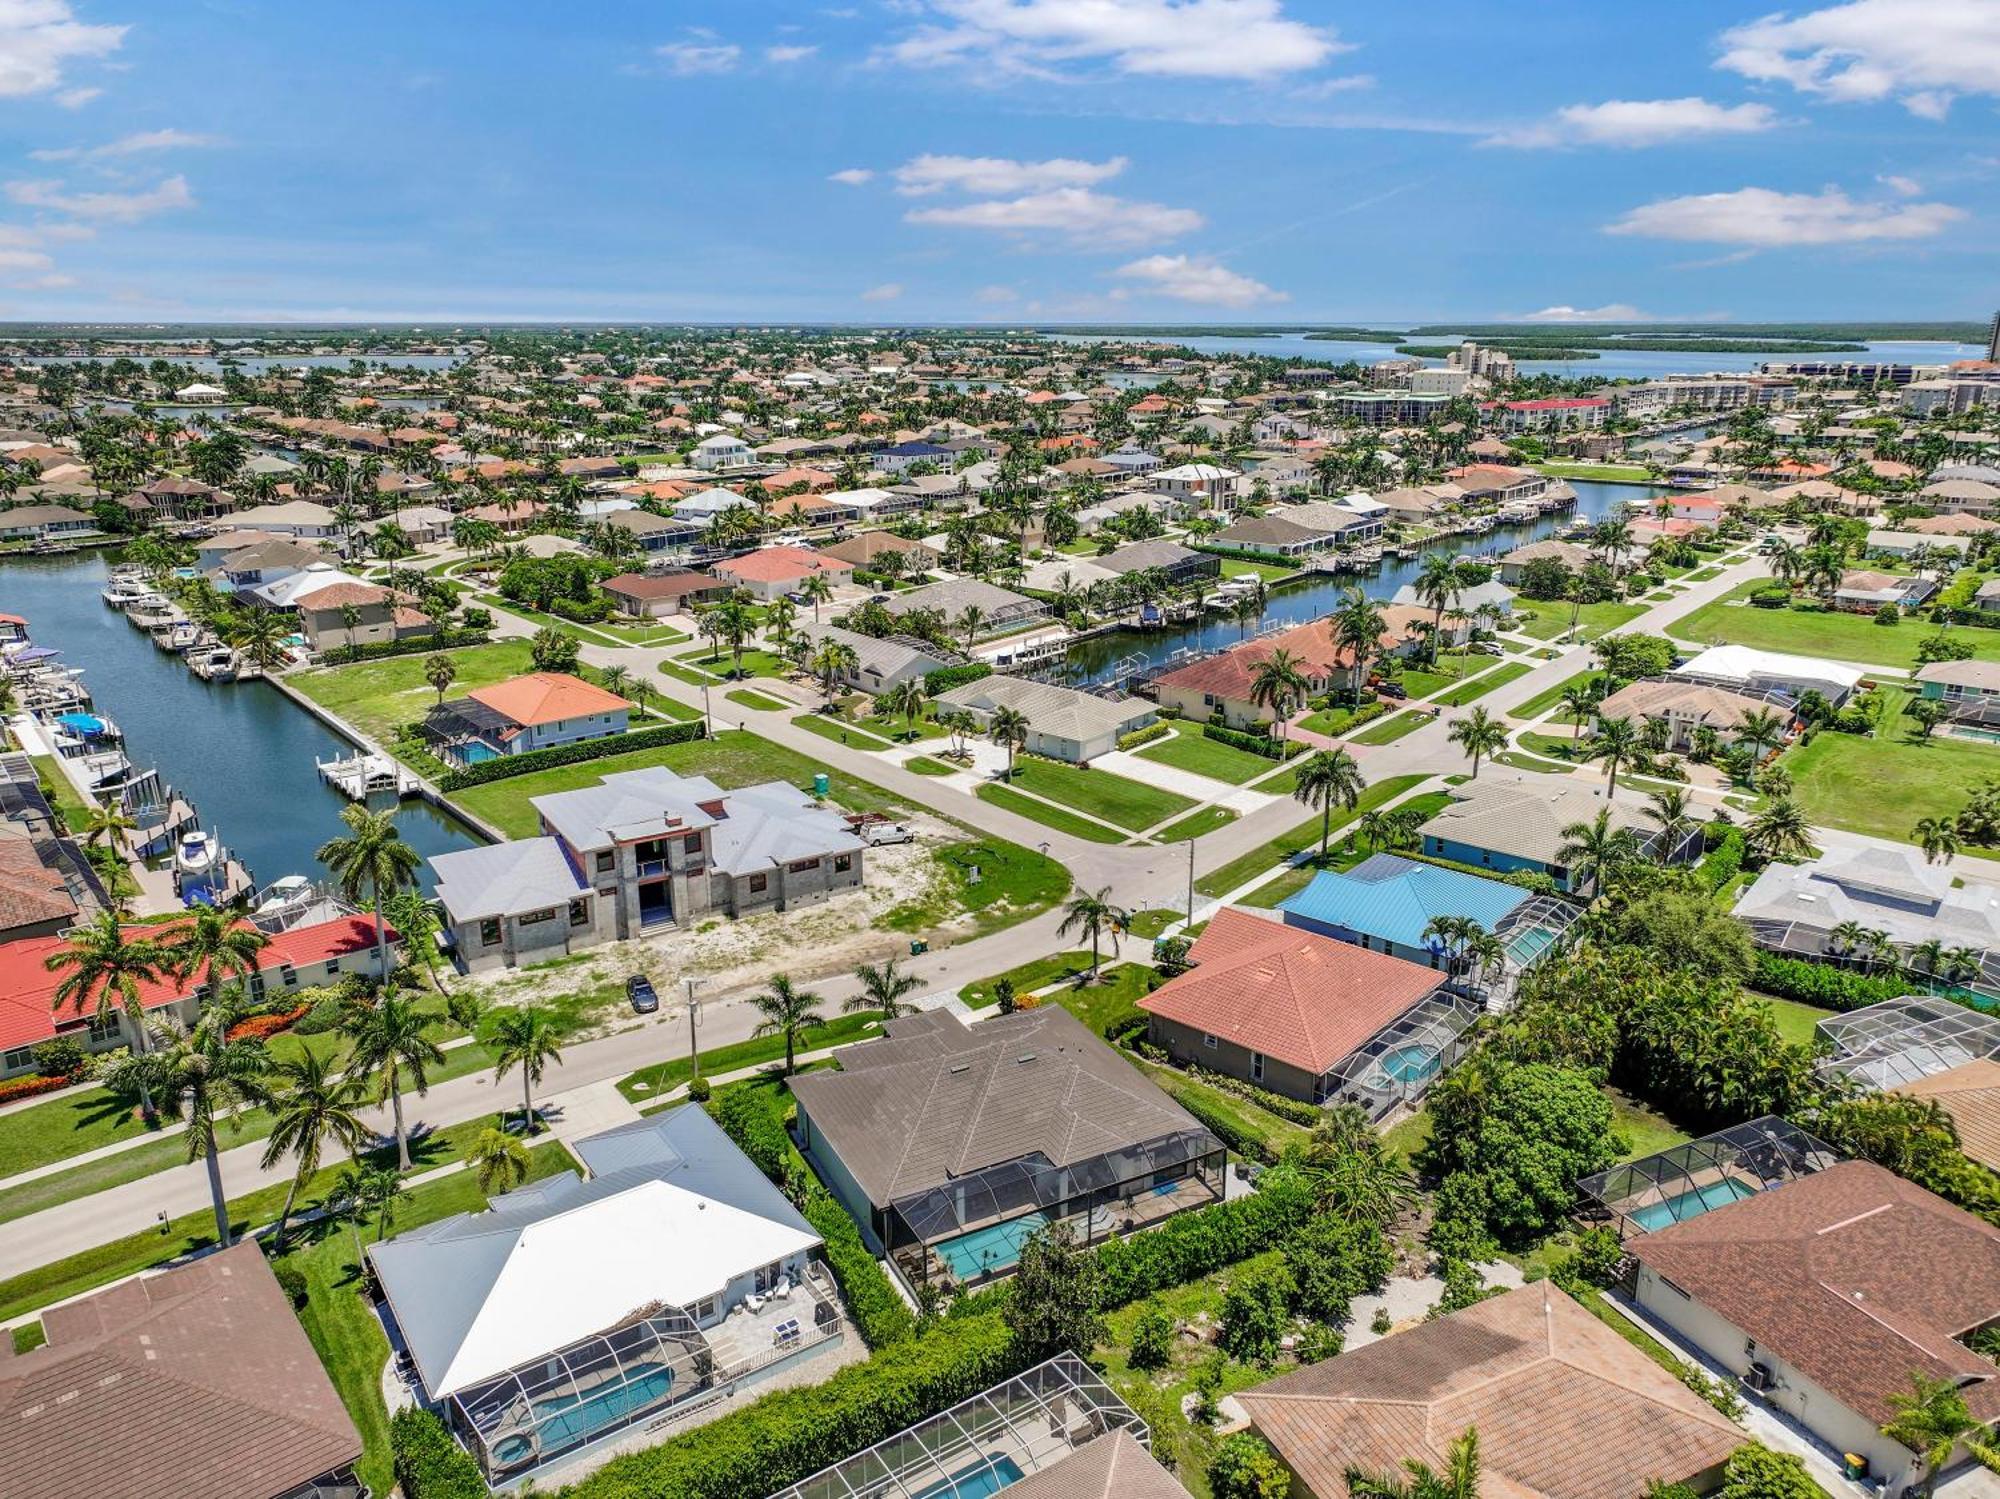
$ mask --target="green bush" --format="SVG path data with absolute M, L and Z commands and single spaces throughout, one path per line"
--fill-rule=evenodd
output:
M 1283 1168 L 1264 1174 L 1257 1193 L 1168 1219 L 1157 1227 L 1132 1236 L 1107 1240 L 1096 1249 L 1102 1306 L 1107 1309 L 1125 1305 L 1166 1288 L 1186 1283 L 1273 1246 L 1312 1213 L 1315 1192 L 1299 1176 Z
M 1765 993 L 1833 1010 L 1851 1010 L 1906 994 L 1910 986 L 1906 980 L 1890 975 L 1870 975 L 1812 960 L 1788 957 L 1758 950 L 1750 982 L 1752 987 Z
M 440 789 L 447 793 L 552 768 L 687 742 L 704 736 L 704 723 L 699 719 L 515 755 L 498 757 L 452 770 L 439 779 Z
M 1145 1309 L 1135 1321 L 1131 1336 L 1128 1360 L 1133 1369 L 1153 1370 L 1165 1367 L 1170 1358 L 1172 1341 L 1176 1331 L 1175 1319 L 1161 1307 L 1152 1306 Z
M 571 622 L 583 624 L 593 624 L 601 622 L 609 616 L 611 606 L 607 596 L 584 602 L 560 597 L 553 600 L 549 612 L 556 617 Z
M 1003 1319 L 990 1315 L 945 1320 L 936 1330 L 884 1350 L 862 1364 L 847 1366 L 822 1384 L 771 1393 L 752 1404 L 652 1448 L 618 1458 L 565 1492 L 573 1499 L 734 1499 L 773 1492 L 866 1448 L 1018 1372 L 1024 1365 Z M 434 1499 L 428 1492 L 410 1499 Z
M 395 1477 L 405 1499 L 486 1499 L 488 1489 L 478 1463 L 455 1442 L 439 1417 L 418 1407 L 404 1407 L 390 1419 Z
M 1220 1310 L 1219 1346 L 1238 1362 L 1268 1364 L 1276 1357 L 1290 1320 L 1289 1305 L 1297 1291 L 1289 1271 L 1280 1264 L 1236 1274 L 1226 1289 Z
M 1243 732 L 1215 723 L 1203 724 L 1203 736 L 1216 741 L 1273 760 L 1285 760 L 1303 752 L 1307 747 L 1301 741 L 1279 740 L 1266 735 Z
M 1116 746 L 1121 750 L 1131 750 L 1167 736 L 1172 732 L 1171 725 L 1162 721 L 1120 736 Z
M 1317 1106 L 1273 1092 L 1242 1079 L 1191 1065 L 1189 1071 L 1199 1080 L 1211 1086 L 1235 1094 L 1288 1121 L 1309 1128 L 1316 1126 L 1325 1118 L 1325 1111 Z
M 1277 1158 L 1264 1139 L 1247 1131 L 1233 1118 L 1196 1089 L 1169 1084 L 1166 1090 L 1177 1103 L 1232 1150 L 1240 1155 L 1269 1164 Z
M 91 1058 L 79 1042 L 69 1036 L 59 1036 L 35 1045 L 31 1049 L 31 1056 L 37 1071 L 46 1076 L 65 1079 L 74 1079 L 86 1073 L 90 1066 Z
M 273 1277 L 295 1308 L 303 1307 L 308 1300 L 309 1288 L 305 1272 L 295 1263 L 288 1258 L 273 1263 Z
M 968 663 L 960 665 L 937 668 L 925 674 L 924 685 L 926 694 L 933 698 L 958 686 L 980 680 L 992 674 L 992 665 L 985 663 Z
M 490 637 L 485 629 L 463 628 L 450 631 L 441 631 L 397 641 L 386 641 L 341 648 L 325 654 L 329 661 L 341 663 L 370 660 L 413 654 L 428 654 L 435 651 L 487 644 Z M 470 610 L 467 618 L 470 625 Z
M 1719 891 L 1740 872 L 1745 852 L 1745 846 L 1742 831 L 1733 825 L 1725 828 L 1715 846 L 1706 853 L 1698 866 L 1700 875 L 1712 891 Z

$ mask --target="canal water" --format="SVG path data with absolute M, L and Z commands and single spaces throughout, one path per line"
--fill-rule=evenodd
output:
M 126 753 L 136 766 L 157 768 L 162 779 L 192 805 L 261 886 L 289 874 L 323 877 L 313 852 L 326 840 L 346 832 L 339 816 L 346 800 L 319 780 L 314 761 L 353 753 L 350 745 L 266 682 L 207 684 L 100 600 L 109 566 L 101 554 L 55 558 L 16 558 L 0 563 L 0 611 L 25 616 L 35 644 L 61 651 L 65 664 L 84 667 L 96 708 L 124 730 Z M 402 837 L 424 857 L 474 846 L 482 841 L 466 824 L 414 798 L 401 804 L 397 820 Z M 427 864 L 418 875 L 428 894 L 432 877 Z
M 1080 641 L 1069 652 L 1070 679 L 1080 685 L 1094 684 L 1120 674 L 1120 664 L 1135 656 L 1156 665 L 1186 646 L 1205 652 L 1226 647 L 1245 637 L 1245 628 L 1228 615 L 1207 615 L 1198 623 L 1155 631 L 1118 631 Z M 1508 550 L 1549 536 L 1578 520 L 1598 521 L 1627 501 L 1643 506 L 1654 497 L 1673 492 L 1664 486 L 1572 481 L 1578 500 L 1572 509 L 1548 514 L 1518 525 L 1500 525 L 1483 534 L 1448 537 L 1430 549 L 1472 554 Z M 1309 622 L 1330 613 L 1347 587 L 1359 585 L 1370 597 L 1387 600 L 1421 571 L 1420 558 L 1386 559 L 1374 573 L 1322 574 L 1272 593 L 1264 618 L 1289 626 Z

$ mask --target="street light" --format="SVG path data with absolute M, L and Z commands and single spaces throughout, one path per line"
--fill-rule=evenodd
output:
M 690 1093 L 701 1082 L 701 1076 L 697 1032 L 699 1021 L 700 1003 L 694 996 L 698 980 L 688 976 L 685 980 L 688 997 L 688 1015 L 690 1031 L 691 1074 Z

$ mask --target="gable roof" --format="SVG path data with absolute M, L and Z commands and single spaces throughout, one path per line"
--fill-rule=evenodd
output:
M 1890 1397 L 1907 1391 L 1912 1372 L 1958 1385 L 1977 1419 L 2000 1416 L 2000 1368 L 1953 1340 L 2000 1315 L 2000 1230 L 1871 1162 L 1849 1161 L 1627 1242 L 1628 1253 L 1871 1422 L 1879 1425 L 1894 1415 Z
M 1439 987 L 1441 975 L 1427 967 L 1287 926 L 1238 909 L 1224 908 L 1216 914 L 1187 955 L 1193 967 L 1137 1002 L 1143 1010 L 1192 1027 L 1318 1075 L 1328 1071 Z
M 854 564 L 799 547 L 781 546 L 764 548 L 715 564 L 713 570 L 716 574 L 746 581 L 775 582 L 801 577 L 818 572 L 844 573 L 852 570 Z
M 466 696 L 512 722 L 525 727 L 554 723 L 594 714 L 604 714 L 629 709 L 627 700 L 571 674 L 536 672 L 472 690 Z
M 1061 1459 L 1007 1486 L 1007 1499 L 1187 1499 L 1187 1492 L 1124 1427 L 1094 1438 Z
M 1396 1472 L 1407 1458 L 1441 1466 L 1452 1441 L 1472 1427 L 1480 1437 L 1481 1493 L 1491 1499 L 1631 1499 L 1653 1480 L 1684 1481 L 1713 1470 L 1748 1439 L 1745 1434 L 1551 1283 L 1542 1280 L 1238 1394 L 1253 1424 L 1312 1493 L 1326 1499 L 1347 1495 L 1346 1471 Z
M 1411 949 L 1428 947 L 1422 933 L 1433 919 L 1448 915 L 1473 917 L 1490 931 L 1530 897 L 1524 889 L 1474 875 L 1378 852 L 1346 872 L 1321 871 L 1305 889 L 1282 904 L 1286 920 L 1332 926 L 1391 941 Z

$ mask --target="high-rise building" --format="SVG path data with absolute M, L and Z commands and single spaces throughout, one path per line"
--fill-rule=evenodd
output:
M 1996 312 L 1989 325 L 1987 360 L 1993 362 L 2000 362 L 2000 312 Z

